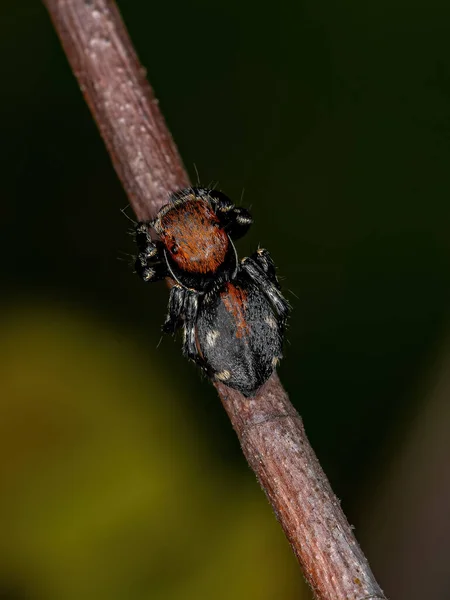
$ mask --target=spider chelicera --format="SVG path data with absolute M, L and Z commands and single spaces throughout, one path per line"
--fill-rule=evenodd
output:
M 153 221 L 141 222 L 136 226 L 136 241 L 139 253 L 135 264 L 137 273 L 144 281 L 153 282 L 168 277 L 172 282 L 167 316 L 162 328 L 165 333 L 175 333 L 178 328 L 184 329 L 183 354 L 198 364 L 211 378 L 239 391 L 246 396 L 252 396 L 270 376 L 282 356 L 282 340 L 285 323 L 289 313 L 289 305 L 281 293 L 273 262 L 267 250 L 260 248 L 252 255 L 239 261 L 233 241 L 246 233 L 253 221 L 248 210 L 236 206 L 221 192 L 204 188 L 187 188 L 172 195 L 168 204 L 162 207 Z M 149 228 L 154 228 L 160 240 L 152 240 Z

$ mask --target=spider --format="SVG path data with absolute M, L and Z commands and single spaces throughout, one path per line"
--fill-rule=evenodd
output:
M 289 305 L 281 293 L 273 262 L 267 250 L 260 248 L 252 255 L 239 261 L 233 241 L 243 236 L 254 220 L 246 209 L 237 207 L 222 192 L 204 188 L 187 188 L 172 194 L 168 204 L 162 207 L 153 221 L 139 222 L 136 227 L 136 241 L 139 253 L 135 265 L 136 271 L 145 282 L 153 282 L 169 277 L 172 281 L 167 316 L 162 328 L 165 333 L 174 333 L 181 327 L 183 331 L 183 354 L 197 363 L 210 378 L 237 390 L 247 397 L 252 396 L 270 376 L 282 357 L 282 341 L 285 323 L 289 313 Z M 152 240 L 149 228 L 154 228 L 160 240 Z

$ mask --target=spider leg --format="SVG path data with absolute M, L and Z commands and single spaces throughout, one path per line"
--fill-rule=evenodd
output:
M 284 324 L 289 314 L 290 308 L 288 303 L 283 296 L 275 283 L 271 279 L 270 275 L 258 264 L 259 262 L 254 256 L 245 258 L 241 262 L 241 267 L 256 284 L 272 305 L 277 314 L 280 319 L 282 324 Z
M 152 240 L 148 230 L 151 222 L 140 222 L 136 227 L 136 242 L 139 252 L 136 258 L 135 267 L 137 273 L 146 282 L 150 281 L 154 282 L 163 279 L 167 276 L 167 268 L 161 251 L 162 247 L 161 242 Z
M 253 219 L 249 211 L 241 207 L 236 207 L 226 195 L 216 190 L 209 190 L 208 193 L 209 199 L 220 221 L 222 226 L 233 239 L 237 239 L 243 236 L 248 230 L 253 222 Z
M 279 290 L 281 289 L 276 275 L 276 269 L 275 264 L 272 259 L 268 250 L 263 248 L 259 248 L 256 252 L 252 254 L 250 258 L 262 269 L 269 279 L 277 288 Z
M 165 278 L 168 274 L 167 267 L 165 263 L 160 263 L 148 264 L 149 262 L 141 252 L 137 258 L 135 262 L 135 269 L 138 275 L 146 282 L 153 282 L 161 280 Z
M 138 222 L 135 228 L 135 241 L 140 251 L 143 251 L 148 244 L 153 242 L 152 241 L 149 231 L 149 227 L 151 226 L 151 221 L 142 221 Z
M 201 358 L 198 351 L 196 340 L 196 326 L 198 307 L 198 294 L 187 291 L 185 295 L 183 311 L 184 321 L 184 331 L 183 354 L 187 357 L 193 360 L 199 364 L 201 364 Z
M 147 260 L 144 255 L 140 253 L 137 258 L 135 262 L 135 269 L 138 275 L 146 282 L 152 282 L 159 281 L 165 278 L 168 274 L 167 267 L 165 263 L 155 263 L 149 265 Z
M 182 322 L 182 316 L 185 297 L 185 289 L 175 284 L 170 291 L 168 311 L 165 321 L 162 327 L 162 331 L 165 333 L 174 333 L 181 324 Z

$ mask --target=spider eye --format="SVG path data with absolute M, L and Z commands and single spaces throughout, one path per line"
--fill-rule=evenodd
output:
M 177 253 L 179 249 L 177 245 L 175 244 L 173 244 L 170 248 L 170 250 L 171 254 L 175 254 Z

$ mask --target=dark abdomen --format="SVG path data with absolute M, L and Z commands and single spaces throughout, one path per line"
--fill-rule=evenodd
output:
M 252 395 L 270 376 L 281 357 L 282 343 L 282 332 L 281 327 L 267 299 L 245 275 L 239 275 L 237 280 L 227 283 L 221 294 L 206 295 L 199 310 L 197 324 L 197 338 L 199 349 L 208 372 L 215 379 L 222 382 L 248 396 Z

